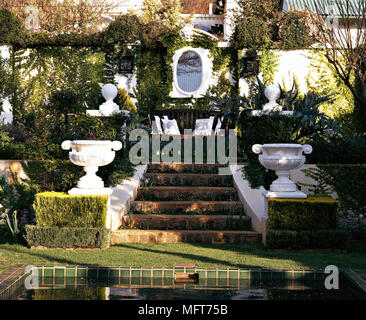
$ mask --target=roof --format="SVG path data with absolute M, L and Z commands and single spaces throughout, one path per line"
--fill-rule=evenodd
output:
M 343 3 L 341 9 L 337 4 L 338 1 L 322 0 L 284 0 L 283 10 L 302 10 L 309 9 L 310 11 L 317 12 L 316 8 L 317 6 L 323 15 L 328 15 L 342 16 L 342 10 L 344 14 L 348 16 L 355 16 L 360 14 L 358 12 L 365 8 L 359 6 L 362 1 L 356 0 L 349 0 L 349 8 L 347 9 L 347 1 L 342 1 Z M 336 3 L 332 6 L 330 4 L 332 3 Z

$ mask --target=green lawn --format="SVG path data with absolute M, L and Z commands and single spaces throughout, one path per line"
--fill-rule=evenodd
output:
M 273 252 L 266 249 L 260 244 L 233 244 L 220 245 L 198 244 L 127 244 L 114 246 L 106 250 L 31 250 L 23 246 L 0 244 L 0 273 L 14 264 L 72 265 L 130 266 L 172 266 L 182 263 L 193 263 L 201 267 L 236 267 L 240 268 L 249 267 L 280 268 L 322 268 L 331 264 L 339 267 L 366 270 L 366 253 L 315 253 L 293 252 Z

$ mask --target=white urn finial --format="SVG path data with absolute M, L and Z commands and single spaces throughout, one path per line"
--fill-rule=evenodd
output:
M 269 102 L 263 106 L 263 111 L 282 111 L 282 107 L 275 101 L 280 98 L 281 94 L 281 90 L 278 85 L 272 84 L 268 86 L 265 89 L 264 93 Z
M 102 94 L 106 101 L 114 100 L 117 96 L 118 92 L 118 90 L 116 86 L 112 84 L 107 84 L 102 87 Z
M 102 87 L 102 94 L 106 101 L 106 102 L 101 105 L 100 105 L 99 109 L 102 115 L 105 116 L 109 116 L 113 113 L 117 112 L 118 114 L 120 111 L 119 107 L 113 100 L 117 97 L 118 93 L 118 90 L 116 86 L 112 84 L 107 84 Z

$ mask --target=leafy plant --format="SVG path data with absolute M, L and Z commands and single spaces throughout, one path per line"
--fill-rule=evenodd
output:
M 6 228 L 7 227 L 8 232 L 11 236 L 13 241 L 17 243 L 21 232 L 19 228 L 18 222 L 17 213 L 15 210 L 11 215 L 11 218 L 10 218 L 8 213 L 3 213 L 0 217 L 0 223 L 2 219 L 5 223 Z
M 241 96 L 211 97 L 212 102 L 210 110 L 218 111 L 214 122 L 214 126 L 221 117 L 223 125 L 229 124 L 229 128 L 236 128 L 239 136 L 239 154 L 244 153 L 248 159 L 248 165 L 243 168 L 244 175 L 249 182 L 252 188 L 257 188 L 263 185 L 268 189 L 270 181 L 273 181 L 273 172 L 267 171 L 259 164 L 258 157 L 250 150 L 254 144 L 273 143 L 302 143 L 314 138 L 338 133 L 339 129 L 334 120 L 329 117 L 324 113 L 320 111 L 320 106 L 332 98 L 329 96 L 322 96 L 312 93 L 308 93 L 303 97 L 299 97 L 297 88 L 295 83 L 289 91 L 284 91 L 281 87 L 281 94 L 279 102 L 284 106 L 285 110 L 294 111 L 292 116 L 283 115 L 278 112 L 263 113 L 259 116 L 251 114 L 253 110 L 262 110 L 263 105 L 268 102 L 264 93 L 266 85 L 257 77 L 257 81 L 251 85 L 251 91 L 249 97 Z
M 37 186 L 24 184 L 18 180 L 17 174 L 12 174 L 13 185 L 7 182 L 5 176 L 0 177 L 0 213 L 6 213 L 10 216 L 15 212 L 17 212 L 18 219 L 20 219 L 22 226 L 26 223 L 32 223 L 34 220 L 34 216 L 33 203 L 35 198 L 35 194 L 39 191 L 38 190 Z

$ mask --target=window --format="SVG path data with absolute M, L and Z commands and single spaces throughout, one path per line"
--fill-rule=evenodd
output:
M 178 85 L 181 90 L 185 92 L 190 93 L 197 91 L 201 87 L 202 79 L 202 61 L 200 57 L 196 52 L 190 51 L 185 51 L 180 57 L 178 61 L 177 68 L 177 79 Z
M 173 70 L 173 87 L 170 93 L 170 98 L 202 98 L 207 92 L 209 86 L 215 84 L 212 74 L 212 59 L 210 56 L 210 52 L 208 49 L 200 48 L 184 47 L 184 48 L 177 50 L 173 58 L 172 68 Z

